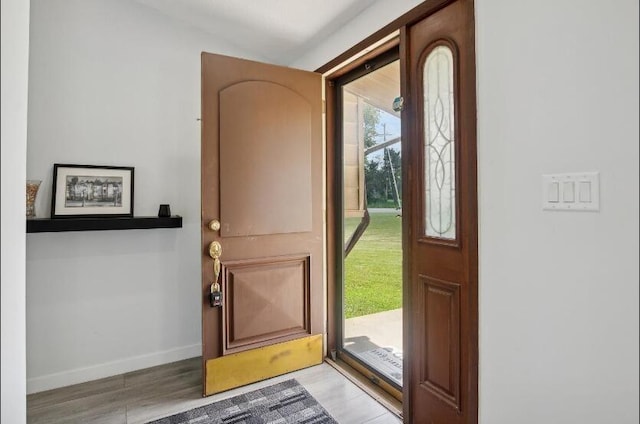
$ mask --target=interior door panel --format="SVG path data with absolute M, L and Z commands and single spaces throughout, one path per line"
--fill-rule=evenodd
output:
M 202 326 L 204 383 L 203 392 L 207 395 L 322 362 L 322 336 L 324 330 L 323 249 L 323 200 L 321 78 L 319 74 L 213 54 L 202 53 L 202 134 L 201 157 L 202 223 Z M 216 294 L 221 297 L 221 307 L 212 307 L 209 299 L 214 281 Z M 254 361 L 262 355 L 269 355 L 272 360 Z M 220 221 L 214 231 L 208 224 L 214 220 Z M 219 263 L 209 253 L 216 252 Z M 219 243 L 212 251 L 210 243 Z

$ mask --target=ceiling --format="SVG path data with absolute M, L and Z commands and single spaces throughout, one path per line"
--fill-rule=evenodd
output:
M 250 53 L 257 57 L 273 63 L 287 65 L 320 43 L 325 38 L 345 25 L 378 0 L 325 0 L 321 2 L 313 0 L 143 0 L 134 1 L 153 8 L 162 13 L 187 23 Z

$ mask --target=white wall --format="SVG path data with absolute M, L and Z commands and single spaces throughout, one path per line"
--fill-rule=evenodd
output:
M 1 61 L 1 153 L 1 276 L 1 390 L 0 423 L 26 423 L 26 406 L 25 297 L 25 202 L 28 76 L 29 32 L 29 1 L 19 0 L 2 0 L 0 4 L 1 28 Z
M 638 1 L 601 2 L 573 0 L 524 2 L 477 0 L 477 49 L 480 230 L 480 417 L 482 423 L 638 423 L 638 213 Z M 546 212 L 541 210 L 541 174 L 574 171 L 601 171 L 601 209 L 600 213 Z
M 28 392 L 34 392 L 200 355 L 200 125 L 196 120 L 200 115 L 200 52 L 209 51 L 248 58 L 247 54 L 128 0 L 33 0 L 31 10 L 31 38 L 27 178 L 43 180 L 36 204 L 37 216 L 49 216 L 53 162 L 135 166 L 135 215 L 156 216 L 160 203 L 169 203 L 173 213 L 184 216 L 184 228 L 176 229 L 28 234 L 27 239 L 27 364 Z M 23 184 L 20 193 L 24 200 Z
M 638 4 L 636 0 L 609 2 L 476 0 L 477 40 L 480 255 L 480 423 L 488 424 L 527 423 L 638 423 L 638 229 Z M 541 175 L 545 173 L 601 171 L 601 209 L 600 213 L 542 212 Z M 400 14 L 395 11 L 383 16 L 379 13 L 362 14 L 349 29 L 338 33 L 294 64 L 311 69 L 319 67 Z

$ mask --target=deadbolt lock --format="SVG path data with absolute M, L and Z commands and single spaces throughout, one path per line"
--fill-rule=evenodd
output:
M 210 222 L 208 226 L 211 231 L 217 231 L 219 230 L 221 226 L 219 221 L 215 219 L 211 221 Z

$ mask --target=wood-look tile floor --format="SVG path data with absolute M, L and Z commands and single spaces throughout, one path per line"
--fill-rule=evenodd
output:
M 241 394 L 289 379 L 294 378 L 341 424 L 399 424 L 400 420 L 366 393 L 329 365 L 323 364 L 205 398 L 201 397 L 201 361 L 199 357 L 94 381 L 34 394 L 27 396 L 27 422 L 31 424 L 87 423 L 143 423 Z

